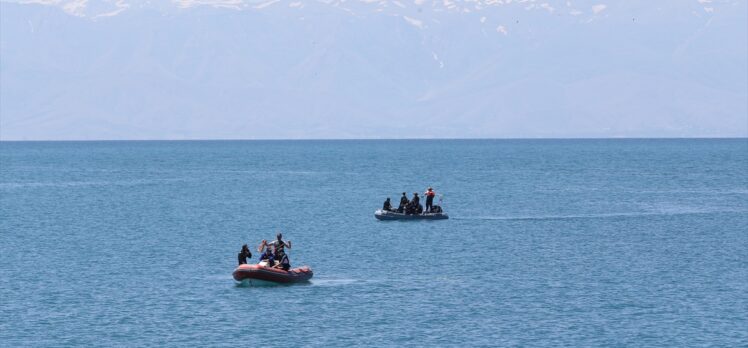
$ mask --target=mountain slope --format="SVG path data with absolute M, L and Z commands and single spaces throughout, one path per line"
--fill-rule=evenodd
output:
M 479 137 L 748 136 L 746 44 L 746 3 L 741 1 L 700 1 L 627 2 L 617 5 L 583 2 L 552 4 L 531 1 L 499 2 L 501 6 L 463 2 L 279 2 L 217 1 L 200 6 L 188 1 L 156 7 L 149 3 L 101 2 L 95 7 L 72 1 L 49 5 L 0 2 L 0 139 L 129 139 Z

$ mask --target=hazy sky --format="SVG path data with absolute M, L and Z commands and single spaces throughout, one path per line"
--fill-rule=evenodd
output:
M 576 1 L 491 0 L 459 1 L 366 1 L 245 1 L 241 0 L 115 1 L 58 0 L 0 1 L 0 140 L 124 139 L 410 138 L 607 137 L 748 137 L 748 0 Z

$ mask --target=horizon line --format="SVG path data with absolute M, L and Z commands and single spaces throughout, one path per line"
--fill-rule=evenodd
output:
M 485 137 L 464 138 L 456 137 L 432 138 L 230 138 L 224 139 L 218 138 L 172 139 L 64 139 L 58 140 L 46 139 L 40 139 L 22 140 L 18 139 L 10 140 L 0 139 L 0 143 L 23 142 L 190 142 L 213 141 L 217 142 L 222 141 L 230 142 L 235 141 L 406 141 L 421 140 L 425 141 L 436 140 L 687 140 L 734 139 L 732 140 L 744 139 L 748 140 L 748 135 L 744 136 L 720 136 L 670 137 L 666 136 L 662 137 L 561 137 Z

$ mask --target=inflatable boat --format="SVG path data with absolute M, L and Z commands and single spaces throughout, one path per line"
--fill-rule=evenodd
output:
M 233 275 L 234 280 L 244 285 L 263 285 L 286 284 L 307 282 L 313 277 L 313 272 L 311 268 L 307 266 L 293 268 L 288 271 L 276 268 L 268 267 L 266 262 L 262 262 L 258 264 L 244 264 L 240 265 L 234 270 Z
M 375 218 L 379 220 L 435 220 L 448 219 L 448 215 L 442 212 L 438 213 L 407 214 L 401 213 L 394 211 L 387 211 L 380 209 L 374 213 Z

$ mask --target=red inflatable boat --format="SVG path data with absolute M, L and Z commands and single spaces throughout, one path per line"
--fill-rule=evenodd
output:
M 298 268 L 293 268 L 288 271 L 282 269 L 267 267 L 265 262 L 258 264 L 243 264 L 238 266 L 233 273 L 233 277 L 236 281 L 246 285 L 260 285 L 285 284 L 305 282 L 309 281 L 313 275 L 312 269 L 307 266 L 303 266 Z

